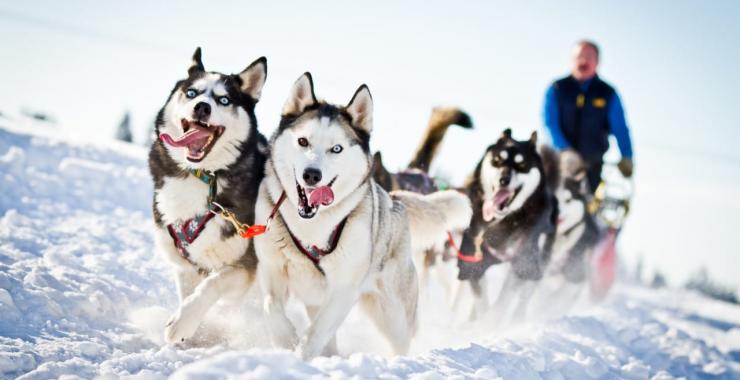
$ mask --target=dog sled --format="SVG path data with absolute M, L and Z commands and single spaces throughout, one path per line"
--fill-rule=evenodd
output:
M 590 285 L 591 297 L 595 300 L 603 299 L 607 295 L 615 280 L 617 263 L 616 240 L 629 213 L 631 199 L 635 188 L 632 180 L 621 175 L 615 163 L 605 163 L 601 182 L 597 188 L 589 205 L 589 211 L 595 218 L 601 233 L 601 238 L 592 255 L 590 264 L 591 268 Z

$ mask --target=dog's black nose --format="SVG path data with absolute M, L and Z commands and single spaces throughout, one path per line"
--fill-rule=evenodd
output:
M 313 168 L 306 168 L 303 173 L 303 178 L 307 185 L 312 186 L 316 185 L 320 182 L 322 178 L 322 174 L 320 170 Z
M 499 181 L 501 186 L 508 186 L 511 180 L 511 176 L 505 175 L 501 177 Z
M 211 108 L 209 104 L 205 102 L 200 102 L 195 105 L 193 113 L 194 119 L 201 121 L 207 121 L 211 113 Z

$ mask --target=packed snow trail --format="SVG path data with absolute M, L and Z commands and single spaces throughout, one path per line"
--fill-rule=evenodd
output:
M 344 357 L 319 358 L 304 363 L 291 352 L 270 349 L 256 293 L 242 305 L 221 305 L 211 312 L 194 348 L 164 346 L 161 338 L 163 325 L 178 303 L 169 268 L 153 250 L 151 212 L 152 186 L 146 165 L 146 149 L 110 142 L 105 147 L 76 142 L 48 133 L 18 131 L 5 119 L 0 119 L 0 286 L 0 378 L 45 379 L 68 375 L 81 378 L 105 377 L 177 378 L 242 376 L 250 378 L 361 377 L 405 378 L 604 379 L 670 379 L 676 377 L 718 379 L 740 379 L 740 308 L 681 291 L 660 291 L 618 286 L 602 305 L 549 322 L 533 323 L 503 330 L 484 322 L 460 324 L 442 303 L 423 300 L 420 307 L 421 327 L 408 357 L 390 357 L 385 345 L 369 322 L 354 310 L 339 332 L 339 348 Z M 306 328 L 305 318 L 295 304 L 290 314 L 301 330 Z

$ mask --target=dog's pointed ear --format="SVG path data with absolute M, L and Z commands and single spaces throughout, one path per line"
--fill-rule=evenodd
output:
M 372 131 L 373 125 L 373 102 L 371 94 L 367 86 L 364 84 L 359 87 L 346 107 L 346 111 L 350 114 L 354 126 L 363 130 L 369 133 Z
M 537 131 L 533 131 L 532 133 L 529 141 L 531 145 L 536 147 L 537 143 Z
M 375 164 L 376 165 L 382 167 L 383 167 L 383 164 L 382 155 L 380 151 L 376 151 L 373 156 L 373 160 Z
M 314 87 L 312 77 L 310 73 L 306 72 L 295 82 L 285 103 L 282 110 L 282 115 L 296 114 L 300 114 L 308 107 L 317 103 L 314 91 Z
M 267 61 L 265 57 L 260 57 L 252 63 L 238 75 L 241 80 L 240 88 L 241 92 L 251 96 L 255 101 L 259 101 L 264 84 L 265 84 L 267 72 Z
M 205 71 L 204 67 L 201 60 L 201 48 L 197 47 L 192 57 L 192 60 L 191 65 L 188 70 L 188 75 L 192 76 L 192 75 L 196 73 Z
M 512 132 L 510 128 L 506 128 L 503 132 L 501 136 L 502 139 L 511 139 L 512 137 Z

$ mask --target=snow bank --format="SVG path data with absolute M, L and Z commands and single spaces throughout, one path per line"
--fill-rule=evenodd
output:
M 432 294 L 421 304 L 421 326 L 409 357 L 393 357 L 365 317 L 353 310 L 339 334 L 339 348 L 344 357 L 318 358 L 305 363 L 290 352 L 270 349 L 256 296 L 237 306 L 221 305 L 210 314 L 206 326 L 200 330 L 198 347 L 169 347 L 161 342 L 162 327 L 177 303 L 168 267 L 153 252 L 150 209 L 152 187 L 145 164 L 146 150 L 112 144 L 110 148 L 68 141 L 52 136 L 35 136 L 0 127 L 0 278 L 0 378 L 45 379 L 66 376 L 78 377 L 197 378 L 205 377 L 274 378 L 396 378 L 443 379 L 452 378 L 561 379 L 585 378 L 670 379 L 675 377 L 725 379 L 740 378 L 740 312 L 739 308 L 690 293 L 618 287 L 604 304 L 548 322 L 532 323 L 504 330 L 485 321 L 469 324 L 456 322 L 455 316 Z M 306 329 L 305 313 L 293 305 L 289 313 L 300 329 Z

